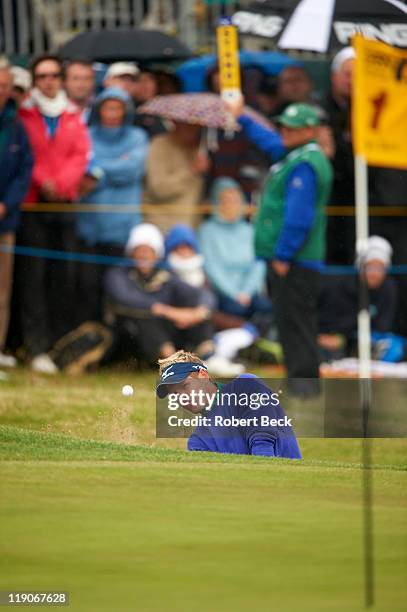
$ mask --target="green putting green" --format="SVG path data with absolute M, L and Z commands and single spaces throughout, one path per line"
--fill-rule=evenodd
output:
M 0 386 L 0 521 L 1 527 L 0 590 L 70 591 L 72 611 L 217 611 L 274 610 L 278 612 L 363 610 L 362 477 L 359 440 L 300 440 L 305 460 L 298 462 L 250 457 L 186 453 L 184 440 L 156 440 L 154 434 L 153 375 L 103 372 L 77 380 L 61 376 L 49 379 L 21 370 Z M 405 440 L 373 440 L 376 610 L 404 611 L 407 592 L 405 569 L 407 561 L 407 481 Z M 119 391 L 128 382 L 137 389 L 134 398 L 124 398 Z

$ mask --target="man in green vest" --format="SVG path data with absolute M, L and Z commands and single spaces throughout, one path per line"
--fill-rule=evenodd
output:
M 317 304 L 321 271 L 325 258 L 326 207 L 330 194 L 332 182 L 332 167 L 316 141 L 319 118 L 314 108 L 306 104 L 290 104 L 276 120 L 280 128 L 278 132 L 255 123 L 251 117 L 240 115 L 238 119 L 246 134 L 254 143 L 271 157 L 274 162 L 264 185 L 256 220 L 255 245 L 257 256 L 268 261 L 270 291 L 275 311 L 280 341 L 283 347 L 289 380 L 289 389 L 294 395 L 311 396 L 319 393 L 319 356 L 317 343 L 318 323 Z

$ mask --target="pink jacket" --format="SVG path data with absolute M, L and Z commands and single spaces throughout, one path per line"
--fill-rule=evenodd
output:
M 88 163 L 90 154 L 90 141 L 87 128 L 82 119 L 79 110 L 73 103 L 69 102 L 66 109 L 61 115 L 54 137 L 50 137 L 45 121 L 37 107 L 28 105 L 20 109 L 19 114 L 29 138 L 34 158 L 34 165 L 31 183 L 25 202 L 39 202 L 41 186 L 45 181 L 50 180 L 56 185 L 56 190 L 65 200 L 72 201 L 77 199 L 79 185 Z

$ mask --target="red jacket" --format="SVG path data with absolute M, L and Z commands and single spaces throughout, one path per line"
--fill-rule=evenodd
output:
M 34 158 L 34 165 L 31 183 L 25 202 L 39 202 L 41 185 L 49 179 L 55 184 L 57 193 L 66 200 L 72 201 L 77 199 L 79 184 L 87 166 L 91 147 L 87 129 L 76 106 L 69 102 L 67 108 L 60 116 L 57 128 L 54 137 L 50 136 L 44 119 L 36 106 L 27 106 L 20 109 L 19 114 L 29 138 Z

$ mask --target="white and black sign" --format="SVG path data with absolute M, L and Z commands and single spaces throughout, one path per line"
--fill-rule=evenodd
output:
M 279 3 L 269 0 L 255 2 L 246 10 L 237 11 L 232 18 L 240 33 L 269 39 L 282 48 L 323 52 L 349 45 L 352 38 L 356 33 L 362 33 L 365 37 L 381 41 L 394 46 L 407 47 L 407 6 L 396 0 L 357 0 L 353 6 L 345 0 L 322 0 L 318 3 L 313 0 L 288 0 Z

